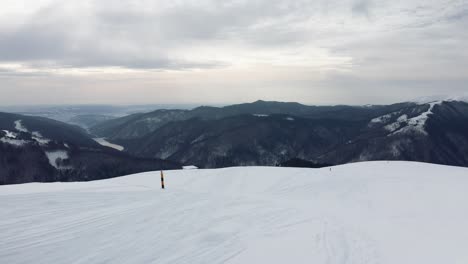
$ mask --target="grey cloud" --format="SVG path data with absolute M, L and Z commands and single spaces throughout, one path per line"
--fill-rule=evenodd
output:
M 189 94 L 192 87 L 203 87 L 204 91 L 217 91 L 229 89 L 247 94 L 251 91 L 245 87 L 262 87 L 257 94 L 268 93 L 268 86 L 279 95 L 286 87 L 300 99 L 305 98 L 315 89 L 324 96 L 328 94 L 337 99 L 342 94 L 350 97 L 358 93 L 367 93 L 375 97 L 388 92 L 388 97 L 395 99 L 406 91 L 403 87 L 414 87 L 413 93 L 440 92 L 440 87 L 459 91 L 468 78 L 466 70 L 468 66 L 468 30 L 468 3 L 464 1 L 437 1 L 411 0 L 405 1 L 359 0 L 344 1 L 332 0 L 250 0 L 212 1 L 208 0 L 190 1 L 117 1 L 109 0 L 91 1 L 89 6 L 81 6 L 72 11 L 66 9 L 67 5 L 79 0 L 63 0 L 39 11 L 34 15 L 26 18 L 16 27 L 0 26 L 0 76 L 11 83 L 25 86 L 22 76 L 53 75 L 47 70 L 78 68 L 120 67 L 148 73 L 141 82 L 118 84 L 144 87 L 146 80 L 151 83 L 155 71 L 171 70 L 203 69 L 208 70 L 194 80 L 185 79 L 189 88 L 183 88 L 179 77 L 156 76 L 172 80 L 156 89 L 159 93 L 165 88 L 175 86 Z M 296 55 L 295 59 L 300 60 L 303 55 L 309 61 L 319 60 L 312 51 L 301 55 L 300 51 L 320 49 L 320 56 L 335 58 L 350 58 L 345 66 L 347 74 L 335 73 L 339 67 L 316 70 L 307 69 L 293 77 L 284 77 L 279 81 L 274 74 L 267 72 L 260 77 L 243 82 L 237 78 L 255 74 L 247 70 L 227 78 L 206 74 L 213 68 L 215 72 L 228 68 L 237 55 L 236 50 L 240 50 L 255 58 L 256 54 L 266 50 L 267 56 L 282 58 L 283 53 Z M 17 72 L 12 68 L 1 68 L 2 63 L 18 63 L 37 70 L 32 72 Z M 76 79 L 64 78 L 59 87 L 76 86 Z M 222 80 L 217 83 L 209 82 L 214 76 Z M 53 82 L 44 77 L 41 81 L 46 85 Z M 295 67 L 291 66 L 286 73 L 295 72 Z M 87 85 L 95 87 L 91 79 Z M 203 54 L 198 54 L 201 46 Z M 219 96 L 223 96 L 224 92 L 218 92 Z
M 11 62 L 21 62 L 27 65 L 41 68 L 80 67 L 102 67 L 111 66 L 138 69 L 170 69 L 211 68 L 226 65 L 216 61 L 196 61 L 173 59 L 168 48 L 171 44 L 168 33 L 161 36 L 153 29 L 157 26 L 161 27 L 160 18 L 154 19 L 147 17 L 137 17 L 137 14 L 125 13 L 109 15 L 109 14 L 98 17 L 97 22 L 85 28 L 87 36 L 82 38 L 75 36 L 76 32 L 81 30 L 79 21 L 69 21 L 65 18 L 60 16 L 60 8 L 48 8 L 41 10 L 20 27 L 13 30 L 0 32 L 0 61 Z M 49 17 L 44 21 L 36 21 L 43 17 Z M 184 41 L 180 37 L 172 42 Z M 176 26 L 175 31 L 181 31 Z M 184 32 L 178 32 L 184 36 Z
M 161 40 L 170 42 L 177 41 L 223 39 L 232 37 L 236 37 L 252 29 L 252 27 L 260 23 L 276 21 L 286 23 L 291 21 L 282 21 L 286 17 L 293 17 L 296 19 L 304 19 L 314 12 L 311 1 L 301 1 L 295 0 L 286 2 L 278 0 L 258 0 L 256 1 L 232 1 L 227 4 L 217 1 L 212 1 L 209 7 L 193 4 L 177 5 L 162 13 L 154 12 L 150 10 L 145 12 L 120 10 L 108 10 L 105 8 L 98 8 L 98 19 L 101 25 L 104 25 L 115 31 L 125 31 L 136 26 Z M 275 27 L 279 24 L 272 23 L 270 27 Z M 287 28 L 288 24 L 283 24 L 283 28 Z M 270 30 L 270 34 L 275 34 L 274 30 Z
M 83 21 L 74 17 L 70 18 L 61 14 L 61 8 L 64 4 L 41 9 L 20 28 L 7 32 L 0 32 L 0 61 L 9 61 L 33 62 L 37 65 L 47 66 L 52 60 L 59 67 L 90 67 L 113 66 L 142 69 L 163 69 L 209 68 L 226 66 L 228 62 L 216 61 L 190 61 L 190 58 L 181 61 L 172 53 L 174 48 L 188 46 L 195 42 L 203 42 L 209 45 L 211 40 L 242 40 L 254 45 L 281 45 L 297 42 L 305 39 L 301 32 L 289 28 L 292 19 L 299 20 L 306 18 L 313 8 L 309 1 L 292 1 L 288 3 L 277 0 L 260 0 L 256 1 L 235 1 L 224 3 L 213 1 L 211 5 L 207 6 L 193 4 L 177 5 L 164 11 L 140 8 L 128 10 L 112 2 L 116 7 L 109 9 L 110 1 L 98 1 L 91 10 L 77 11 L 77 16 L 82 16 L 90 21 Z M 269 25 L 258 28 L 252 28 L 257 24 L 265 22 Z M 85 37 L 75 35 L 85 29 Z M 82 23 L 90 23 L 84 29 Z
M 370 14 L 370 11 L 372 2 L 369 0 L 357 0 L 357 1 L 353 3 L 351 9 L 353 14 L 356 15 L 360 15 L 365 16 L 369 18 Z
M 66 35 L 64 32 L 59 32 L 55 31 L 55 28 L 43 27 L 32 25 L 28 25 L 15 32 L 0 32 L 0 60 L 7 61 L 24 61 L 50 59 L 61 59 L 66 53 L 67 46 Z

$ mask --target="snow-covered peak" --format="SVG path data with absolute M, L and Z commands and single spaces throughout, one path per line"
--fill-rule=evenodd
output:
M 463 93 L 465 94 L 449 95 L 435 95 L 427 96 L 416 98 L 410 101 L 421 105 L 423 104 L 427 104 L 437 102 L 441 102 L 446 101 L 448 102 L 453 101 L 457 101 L 468 102 L 468 93 Z

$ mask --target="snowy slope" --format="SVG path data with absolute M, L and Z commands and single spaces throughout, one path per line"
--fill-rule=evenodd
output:
M 319 169 L 265 168 L 261 167 L 170 171 L 165 173 L 166 190 L 159 190 L 160 176 L 158 172 L 134 175 L 108 180 L 83 183 L 61 183 L 0 186 L 0 263 L 245 263 L 326 263 L 333 264 L 356 263 L 361 264 L 468 263 L 468 227 L 468 169 L 407 162 L 369 162 Z

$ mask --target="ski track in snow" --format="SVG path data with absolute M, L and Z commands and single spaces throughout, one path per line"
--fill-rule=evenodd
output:
M 231 263 L 290 263 L 361 264 L 468 263 L 468 254 L 465 247 L 468 241 L 468 229 L 464 228 L 468 219 L 467 169 L 406 162 L 368 162 L 321 169 L 296 169 L 253 167 L 210 170 L 185 170 L 165 172 L 166 190 L 160 190 L 159 172 L 138 174 L 114 179 L 83 183 L 22 184 L 0 187 L 0 263 Z

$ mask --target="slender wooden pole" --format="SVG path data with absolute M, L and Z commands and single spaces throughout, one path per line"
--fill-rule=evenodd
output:
M 162 170 L 161 173 L 161 185 L 162 189 L 165 189 L 164 180 L 164 175 Z

